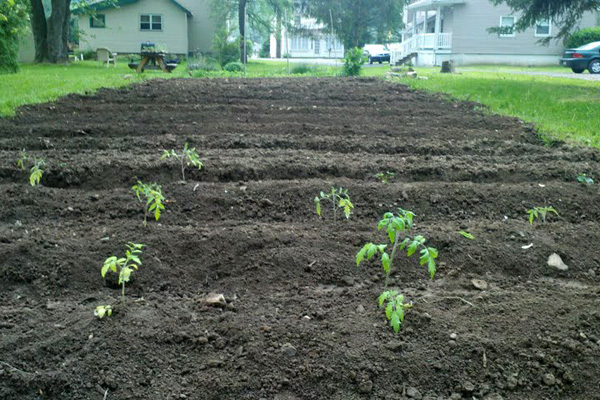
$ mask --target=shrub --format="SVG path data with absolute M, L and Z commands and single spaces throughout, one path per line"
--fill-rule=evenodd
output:
M 268 39 L 263 42 L 263 43 L 260 50 L 259 55 L 262 58 L 269 58 L 270 56 L 270 39 Z
M 355 47 L 346 51 L 345 62 L 343 72 L 345 76 L 359 76 L 361 73 L 362 67 L 366 61 L 366 57 L 363 53 L 363 50 L 357 47 Z
M 16 73 L 19 69 L 18 57 L 19 41 L 24 33 L 28 22 L 27 3 L 23 0 L 2 0 L 0 3 L 0 73 Z
M 230 62 L 223 67 L 224 70 L 230 72 L 239 72 L 243 71 L 244 67 L 242 63 L 238 62 Z
M 575 32 L 571 35 L 565 40 L 565 46 L 568 48 L 576 48 L 585 44 L 592 42 L 600 41 L 600 27 L 592 27 L 588 28 L 585 28 Z
M 240 59 L 240 49 L 238 41 L 229 41 L 229 32 L 224 29 L 220 29 L 216 34 L 213 42 L 212 51 L 215 58 L 221 67 Z
M 311 73 L 314 71 L 314 67 L 311 66 L 307 64 L 297 64 L 299 65 L 295 65 L 291 70 L 291 74 L 304 74 Z
M 188 59 L 188 68 L 189 70 L 209 72 L 220 71 L 221 67 L 216 59 L 207 56 L 199 55 L 199 56 Z

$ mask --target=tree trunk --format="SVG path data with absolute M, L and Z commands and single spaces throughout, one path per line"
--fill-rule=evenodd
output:
M 68 61 L 68 35 L 70 12 L 70 0 L 52 0 L 52 14 L 48 20 L 47 39 L 47 58 L 49 62 L 54 63 L 64 62 Z
M 35 52 L 35 62 L 39 63 L 45 61 L 47 58 L 47 24 L 43 5 L 41 0 L 31 0 L 31 18 L 32 30 L 34 38 Z
M 245 42 L 246 38 L 245 39 L 246 17 L 246 8 L 247 0 L 239 0 L 238 17 L 239 21 L 240 43 L 240 48 L 241 60 L 242 64 L 247 62 L 247 58 Z
M 281 58 L 282 56 L 282 19 L 281 10 L 277 10 L 276 21 L 276 30 L 275 34 L 276 42 L 276 58 Z

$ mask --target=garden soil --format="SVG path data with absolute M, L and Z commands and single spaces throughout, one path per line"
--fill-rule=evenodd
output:
M 493 115 L 479 105 L 410 90 L 407 86 L 375 79 L 292 79 L 156 80 L 116 90 L 102 90 L 90 96 L 70 95 L 54 103 L 20 108 L 16 117 L 0 121 L 0 398 L 40 400 L 209 399 L 483 399 L 600 399 L 600 207 L 598 186 L 577 183 L 580 172 L 600 179 L 598 150 L 561 144 L 544 146 L 532 127 L 516 119 Z M 393 332 L 377 302 L 386 280 L 376 260 L 357 267 L 354 256 L 365 242 L 383 243 L 387 238 L 375 228 L 382 214 L 400 207 L 416 214 L 413 234 L 421 234 L 439 251 L 438 270 L 433 280 L 415 257 L 397 256 L 389 285 L 413 303 L 398 335 Z M 124 254 L 126 242 L 144 243 L 141 265 L 121 302 L 119 289 L 105 283 L 99 272 L 106 257 Z M 162 184 L 166 209 L 158 222 L 152 218 L 144 229 L 142 209 L 130 188 L 139 180 Z M 355 208 L 350 218 L 333 221 L 326 204 L 321 219 L 315 214 L 314 196 L 334 186 L 348 188 Z M 187 143 L 196 148 L 205 166 L 200 170 L 188 166 L 184 184 L 177 160 L 160 158 L 164 149 L 180 149 Z M 47 162 L 41 186 L 30 187 L 27 173 L 14 165 L 22 149 Z M 529 224 L 526 211 L 534 206 L 553 206 L 560 214 Z M 113 304 L 114 314 L 101 320 L 93 316 L 96 306 Z M 390 184 L 380 183 L 373 175 L 387 170 L 396 173 Z M 548 266 L 548 257 L 556 252 L 568 269 Z

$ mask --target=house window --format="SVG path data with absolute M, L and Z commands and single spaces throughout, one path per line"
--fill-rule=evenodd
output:
M 105 19 L 105 15 L 103 14 L 97 14 L 95 15 L 91 15 L 90 18 L 90 28 L 105 28 L 106 26 Z
M 330 38 L 328 38 L 327 41 L 327 47 L 329 51 L 333 51 L 342 50 L 342 44 L 339 40 Z
M 535 29 L 535 37 L 549 37 L 551 34 L 551 24 L 549 19 L 545 19 L 547 20 L 541 20 L 536 22 Z
M 301 37 L 295 36 L 297 37 L 292 37 L 291 42 L 291 49 L 294 50 L 308 50 L 309 45 L 309 41 L 307 37 Z
M 162 19 L 162 15 L 152 14 L 142 14 L 140 17 L 140 30 L 149 31 L 161 31 L 163 23 Z
M 500 32 L 499 36 L 502 37 L 514 37 L 515 35 L 514 26 L 516 22 L 516 18 L 513 16 L 502 16 L 500 19 Z

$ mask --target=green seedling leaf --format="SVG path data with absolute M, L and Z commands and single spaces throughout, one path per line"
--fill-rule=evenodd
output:
M 592 185 L 594 184 L 594 180 L 590 177 L 587 176 L 587 174 L 579 174 L 577 177 L 577 181 L 580 183 L 588 185 Z
M 359 266 L 360 264 L 364 259 L 365 255 L 368 250 L 372 245 L 372 243 L 366 243 L 357 254 L 356 257 L 356 265 Z
M 392 301 L 390 301 L 385 308 L 385 313 L 388 320 L 389 320 L 392 318 L 392 314 L 394 310 L 394 305 Z
M 101 319 L 105 317 L 105 316 L 109 316 L 109 318 L 112 314 L 112 308 L 109 304 L 105 306 L 98 306 L 94 312 L 94 315 L 99 319 Z
M 458 232 L 464 237 L 471 240 L 473 240 L 476 238 L 473 235 L 465 231 L 460 230 L 462 231 Z
M 388 254 L 384 252 L 381 257 L 383 268 L 386 274 L 389 274 L 390 270 L 390 259 Z

